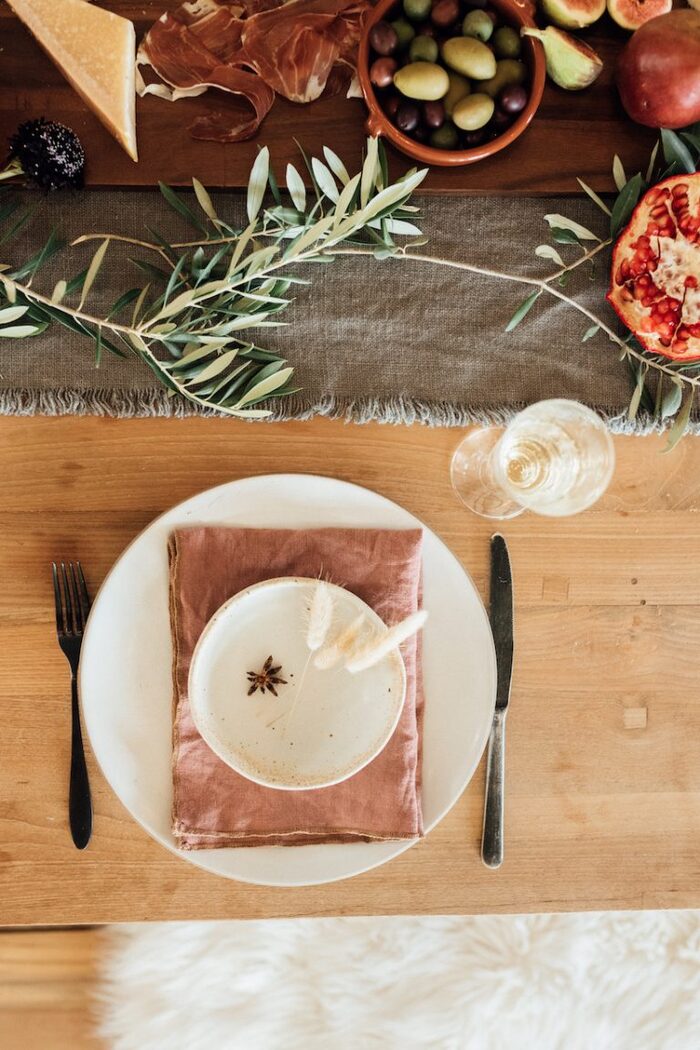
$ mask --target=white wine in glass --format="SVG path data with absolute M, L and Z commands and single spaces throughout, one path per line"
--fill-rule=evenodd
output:
M 480 516 L 501 520 L 514 517 L 527 509 L 545 516 L 567 516 L 585 510 L 598 500 L 608 486 L 614 470 L 615 458 L 613 442 L 605 424 L 595 412 L 578 402 L 562 399 L 552 399 L 538 402 L 520 412 L 505 429 L 483 428 L 472 431 L 459 445 L 452 459 L 451 474 L 453 487 L 464 504 Z

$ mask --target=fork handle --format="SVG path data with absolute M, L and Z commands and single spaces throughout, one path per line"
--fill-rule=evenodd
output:
M 506 711 L 502 710 L 495 713 L 488 749 L 486 780 L 486 792 L 481 852 L 483 863 L 490 868 L 497 868 L 502 865 L 504 853 L 503 833 L 504 817 L 505 744 L 505 721 Z
M 84 849 L 90 841 L 92 829 L 92 804 L 81 729 L 77 682 L 73 675 L 71 682 L 72 712 L 71 757 L 69 794 L 69 815 L 71 832 L 74 844 L 79 849 Z

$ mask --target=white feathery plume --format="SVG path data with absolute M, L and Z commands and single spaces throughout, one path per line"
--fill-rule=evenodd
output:
M 326 646 L 316 653 L 313 662 L 315 667 L 320 670 L 329 670 L 336 666 L 343 657 L 351 657 L 356 647 L 365 622 L 365 615 L 361 614 L 348 625 Z
M 406 640 L 423 627 L 427 619 L 427 611 L 419 610 L 375 638 L 357 652 L 350 655 L 345 664 L 346 669 L 353 674 L 372 667 L 394 649 L 399 647 Z
M 308 611 L 308 620 L 306 626 L 306 643 L 309 650 L 309 654 L 298 682 L 295 697 L 290 708 L 285 717 L 284 733 L 288 727 L 299 702 L 312 657 L 313 653 L 318 651 L 324 644 L 332 623 L 334 606 L 331 588 L 321 579 L 314 588 Z
M 309 614 L 306 632 L 306 642 L 310 652 L 315 652 L 323 646 L 331 626 L 333 615 L 333 599 L 330 587 L 324 581 L 319 581 L 314 590 L 309 609 Z

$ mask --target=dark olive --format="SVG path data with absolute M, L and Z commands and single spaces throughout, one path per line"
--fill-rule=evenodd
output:
M 423 103 L 423 118 L 426 125 L 433 130 L 441 127 L 445 120 L 445 109 L 442 101 L 429 101 Z
M 401 97 L 397 94 L 393 93 L 388 96 L 384 102 L 384 109 L 387 115 L 391 118 L 395 118 L 398 109 L 401 102 Z
M 407 101 L 402 101 L 399 106 L 396 113 L 395 123 L 400 130 L 409 133 L 414 131 L 418 126 L 420 119 L 420 110 L 417 104 Z
M 428 141 L 429 134 L 429 130 L 424 124 L 419 124 L 413 131 L 411 134 L 414 139 L 419 142 L 424 143 Z
M 491 19 L 495 27 L 498 25 L 498 15 L 496 11 L 491 7 L 487 6 L 483 8 L 485 14 L 487 14 Z
M 430 18 L 434 25 L 440 28 L 447 28 L 457 21 L 460 12 L 458 0 L 438 0 L 431 9 Z
M 462 142 L 465 148 L 473 148 L 482 144 L 486 137 L 486 128 L 482 128 L 477 130 L 464 133 L 462 136 Z
M 512 116 L 498 106 L 497 106 L 491 119 L 489 127 L 498 130 L 499 132 L 504 130 L 512 123 Z
M 499 108 L 508 114 L 513 115 L 520 113 L 525 107 L 528 100 L 528 96 L 524 87 L 517 85 L 510 85 L 502 89 L 498 96 Z
M 388 87 L 393 81 L 394 74 L 398 68 L 398 64 L 394 58 L 388 57 L 383 57 L 375 60 L 371 66 L 369 72 L 371 83 L 377 87 L 382 88 Z
M 369 33 L 369 42 L 371 47 L 377 54 L 385 56 L 391 55 L 398 47 L 399 39 L 397 34 L 390 24 L 384 21 L 379 21 L 373 25 Z
M 488 0 L 466 0 L 466 9 L 482 9 L 486 7 L 488 3 Z
M 435 28 L 431 23 L 427 22 L 418 27 L 417 32 L 420 35 L 426 36 L 434 39 L 436 35 Z
M 518 32 L 513 28 L 509 26 L 502 26 L 494 31 L 492 42 L 495 53 L 498 58 L 504 58 L 517 59 L 521 52 L 521 44 Z

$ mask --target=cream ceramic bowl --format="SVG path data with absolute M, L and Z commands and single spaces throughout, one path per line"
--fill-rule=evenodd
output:
M 368 764 L 385 746 L 397 726 L 405 698 L 406 672 L 399 650 L 394 650 L 373 667 L 353 675 L 341 666 L 323 672 L 314 667 L 305 639 L 309 602 L 318 581 L 295 576 L 265 581 L 235 595 L 217 611 L 204 630 L 195 649 L 189 674 L 189 700 L 195 725 L 208 746 L 237 773 L 259 784 L 276 789 L 295 790 L 327 787 L 347 779 Z M 368 635 L 386 628 L 375 612 L 351 592 L 329 583 L 333 599 L 333 619 L 328 640 L 363 613 Z M 259 690 L 250 695 L 248 673 L 261 671 L 269 655 L 281 669 L 277 675 L 287 683 L 275 685 L 278 696 Z

